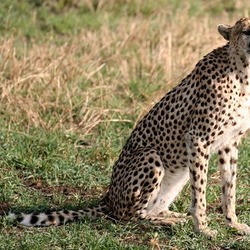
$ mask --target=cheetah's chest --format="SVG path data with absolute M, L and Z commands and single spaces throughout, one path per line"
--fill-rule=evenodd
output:
M 236 140 L 247 132 L 250 128 L 250 93 L 248 93 L 243 96 L 240 100 L 240 102 L 236 111 L 230 113 L 230 118 L 227 122 L 227 123 L 222 129 L 223 133 L 218 136 L 217 137 L 214 142 L 212 146 L 212 151 L 215 152 L 220 148 L 227 145 L 232 141 Z

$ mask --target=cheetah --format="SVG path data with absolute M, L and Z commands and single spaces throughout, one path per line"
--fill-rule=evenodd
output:
M 193 218 L 195 232 L 212 237 L 218 233 L 208 227 L 206 212 L 206 189 L 209 157 L 213 153 L 218 153 L 220 170 L 222 197 L 222 207 L 227 225 L 242 234 L 250 234 L 250 227 L 238 222 L 235 210 L 236 173 L 239 143 L 241 138 L 250 128 L 250 18 L 246 17 L 236 22 L 234 26 L 224 25 L 218 25 L 218 31 L 227 42 L 224 46 L 215 49 L 198 62 L 192 72 L 188 75 L 175 87 L 166 94 L 142 119 L 137 125 L 123 148 L 119 157 L 114 166 L 109 189 L 97 206 L 76 211 L 63 211 L 12 215 L 21 224 L 27 226 L 42 226 L 59 225 L 82 218 L 84 216 L 96 217 L 101 216 L 108 216 L 118 220 L 127 220 L 146 219 L 164 225 L 172 225 L 186 219 L 184 215 L 169 211 L 169 207 L 189 180 L 191 188 L 191 204 L 188 212 Z

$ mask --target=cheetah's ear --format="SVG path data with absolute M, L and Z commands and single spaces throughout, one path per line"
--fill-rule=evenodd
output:
M 223 37 L 225 39 L 228 41 L 229 41 L 231 34 L 232 27 L 228 25 L 227 25 L 222 24 L 218 25 L 218 31 Z

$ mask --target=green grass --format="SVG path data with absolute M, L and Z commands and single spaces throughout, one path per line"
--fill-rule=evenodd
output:
M 81 0 L 77 1 L 71 0 L 67 1 L 61 0 L 49 1 L 51 0 L 21 0 L 17 1 L 3 0 L 0 4 L 0 34 L 12 34 L 24 36 L 30 39 L 35 37 L 41 39 L 43 35 L 48 33 L 53 36 L 56 35 L 74 35 L 81 31 L 82 28 L 95 29 L 100 29 L 104 22 L 109 22 L 113 25 L 117 25 L 121 17 L 133 18 L 139 15 L 145 18 L 154 16 L 160 11 L 165 10 L 168 19 L 176 18 L 179 11 L 186 8 L 190 15 L 200 15 L 206 12 L 212 15 L 220 15 L 225 11 L 232 14 L 238 11 L 244 11 L 246 4 L 243 0 L 237 5 L 236 1 L 232 0 L 228 1 L 220 1 L 208 3 L 205 1 L 192 0 L 189 2 L 170 0 L 144 1 L 143 4 L 137 0 L 102 1 L 96 0 Z
M 146 1 L 134 0 L 104 1 L 22 0 L 18 1 L 4 0 L 0 2 L 0 103 L 0 213 L 10 209 L 17 212 L 38 212 L 46 210 L 66 208 L 80 208 L 97 203 L 108 187 L 113 165 L 135 124 L 162 95 L 181 80 L 204 54 L 224 43 L 216 32 L 217 23 L 233 23 L 239 18 L 250 12 L 250 4 L 246 1 L 196 1 L 150 0 Z M 218 238 L 211 240 L 193 233 L 193 226 L 191 221 L 183 225 L 177 225 L 171 228 L 154 226 L 146 222 L 130 223 L 114 223 L 104 219 L 92 220 L 86 219 L 80 222 L 55 228 L 19 228 L 5 218 L 0 218 L 0 249 L 217 249 L 249 249 L 250 237 L 240 235 L 226 227 L 220 209 L 220 185 L 217 167 L 217 158 L 213 157 L 210 163 L 208 193 L 208 211 L 211 227 L 219 231 Z M 237 189 L 237 211 L 240 221 L 250 224 L 249 190 L 250 140 L 248 136 L 241 145 Z M 172 206 L 173 210 L 183 212 L 187 211 L 190 201 L 189 184 Z

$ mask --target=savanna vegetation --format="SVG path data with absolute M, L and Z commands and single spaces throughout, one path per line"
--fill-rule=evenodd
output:
M 81 208 L 96 203 L 108 187 L 113 164 L 126 140 L 137 122 L 166 92 L 180 81 L 194 66 L 201 57 L 213 49 L 226 43 L 217 31 L 217 24 L 222 23 L 232 24 L 240 18 L 250 14 L 250 2 L 246 0 L 187 1 L 173 0 L 23 0 L 17 1 L 0 0 L 0 183 L 0 208 L 1 214 L 9 210 L 16 212 L 40 211 L 65 208 Z M 216 157 L 212 157 L 210 164 L 208 194 L 208 210 L 211 226 L 219 231 L 218 237 L 211 240 L 193 233 L 191 221 L 185 224 L 172 227 L 156 227 L 146 222 L 130 223 L 116 223 L 103 219 L 91 220 L 86 218 L 80 222 L 59 227 L 23 229 L 14 225 L 3 216 L 0 220 L 0 249 L 181 249 L 249 249 L 250 236 L 243 236 L 225 227 L 220 205 L 220 183 Z M 237 192 L 237 212 L 241 221 L 250 224 L 249 178 L 250 174 L 250 137 L 241 144 Z M 190 192 L 188 184 L 172 207 L 174 211 L 187 212 L 190 200 Z

